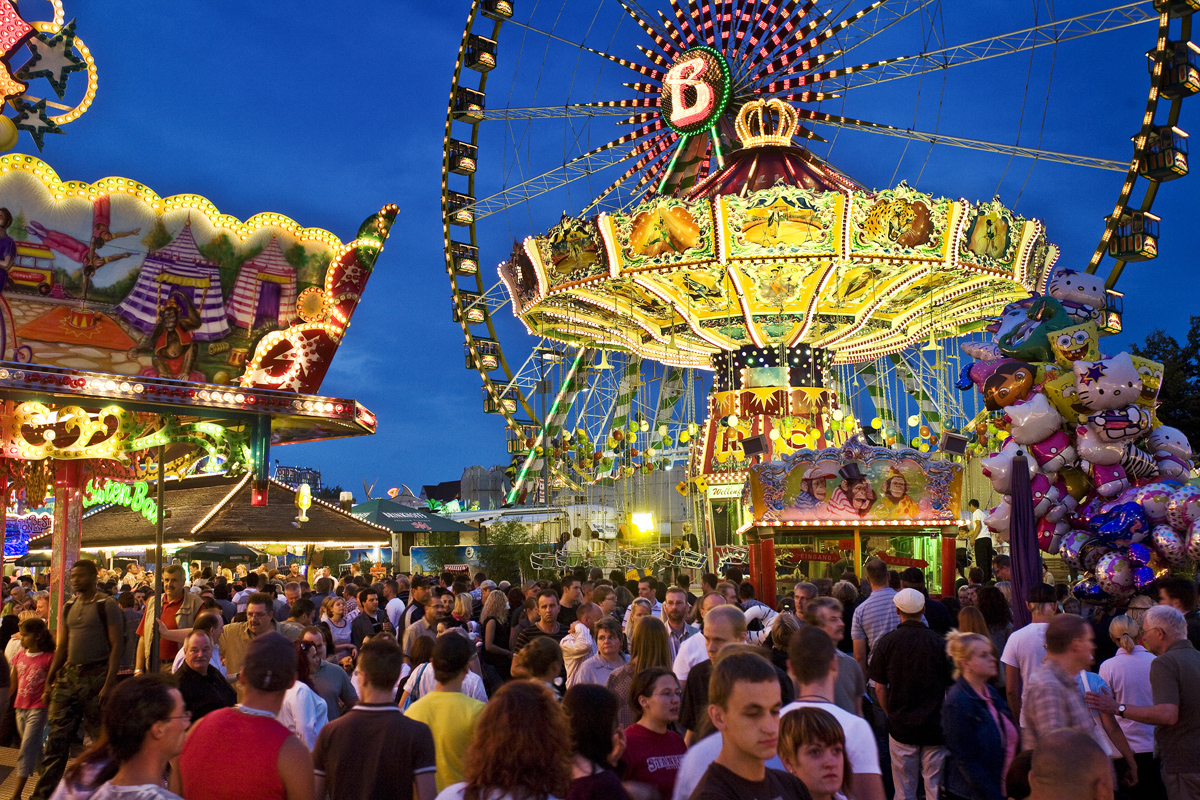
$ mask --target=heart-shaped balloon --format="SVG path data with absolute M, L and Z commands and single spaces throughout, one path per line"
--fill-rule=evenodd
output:
M 1089 576 L 1076 583 L 1072 589 L 1073 596 L 1081 602 L 1099 605 L 1109 605 L 1115 600 L 1103 590 L 1095 577 Z
M 1130 561 L 1137 565 L 1148 565 L 1152 558 L 1153 552 L 1149 547 L 1142 543 L 1132 543 L 1128 549 L 1128 554 Z
M 1142 507 L 1133 502 L 1125 502 L 1091 519 L 1088 527 L 1098 539 L 1111 547 L 1123 547 L 1146 538 L 1150 531 L 1149 521 Z
M 1171 566 L 1180 566 L 1188 561 L 1185 544 L 1181 535 L 1172 526 L 1161 524 L 1156 526 L 1151 533 L 1151 543 L 1159 555 Z
M 1134 585 L 1136 590 L 1143 590 L 1155 581 L 1155 574 L 1151 567 L 1143 565 L 1133 567 Z

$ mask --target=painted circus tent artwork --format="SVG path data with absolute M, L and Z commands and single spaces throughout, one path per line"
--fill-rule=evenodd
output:
M 324 293 L 329 260 L 345 246 L 330 232 L 302 227 L 280 214 L 260 214 L 245 222 L 220 214 L 209 201 L 197 196 L 158 197 L 147 186 L 113 177 L 95 184 L 61 183 L 51 169 L 34 158 L 23 169 L 0 170 L 0 271 L 4 280 L 0 302 L 2 359 L 124 375 L 233 385 L 241 378 L 264 336 L 312 321 L 301 305 Z

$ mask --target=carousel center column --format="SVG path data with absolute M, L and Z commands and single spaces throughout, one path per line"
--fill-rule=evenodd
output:
M 69 577 L 71 568 L 79 560 L 81 541 L 83 510 L 82 481 L 84 462 L 76 460 L 60 460 L 55 462 L 54 483 L 55 494 L 51 560 L 50 601 L 55 627 L 60 623 L 65 598 L 70 592 Z

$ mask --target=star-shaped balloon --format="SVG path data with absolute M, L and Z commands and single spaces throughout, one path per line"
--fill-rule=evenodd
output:
M 48 80 L 60 99 L 64 96 L 68 78 L 71 73 L 86 70 L 86 62 L 74 51 L 76 21 L 73 20 L 54 34 L 38 32 L 26 43 L 33 56 L 15 73 L 18 79 L 26 81 L 41 77 Z
M 17 98 L 12 101 L 14 107 L 18 112 L 13 119 L 16 128 L 30 133 L 40 152 L 43 148 L 43 138 L 46 133 L 63 134 L 64 132 L 48 115 L 46 109 L 46 100 L 42 99 L 35 103 L 31 104 L 22 98 Z

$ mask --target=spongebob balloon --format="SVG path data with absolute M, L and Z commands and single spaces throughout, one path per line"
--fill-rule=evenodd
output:
M 1082 360 L 1093 361 L 1099 360 L 1098 330 L 1094 323 L 1088 322 L 1083 324 L 1062 329 L 1050 336 L 1050 345 L 1055 357 L 1056 364 L 1066 370 L 1071 370 L 1074 362 Z

